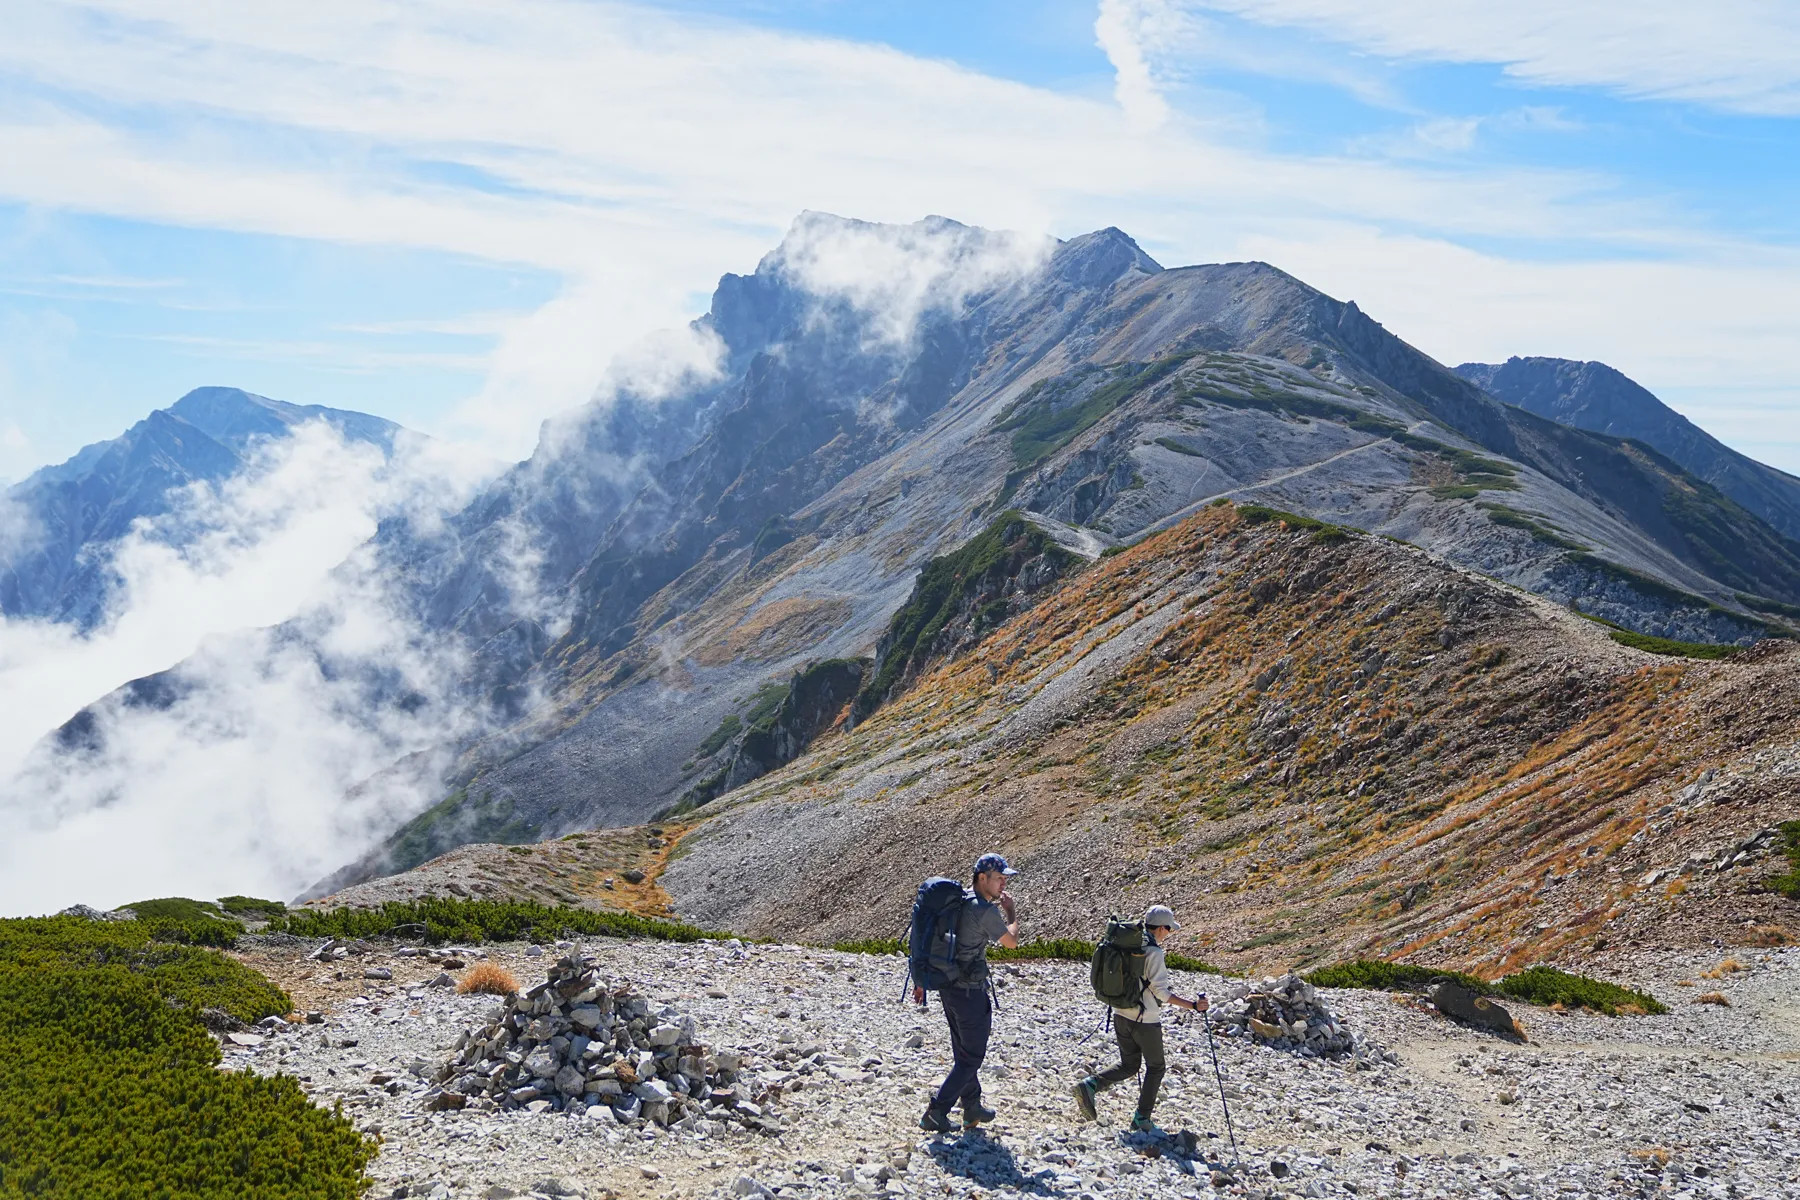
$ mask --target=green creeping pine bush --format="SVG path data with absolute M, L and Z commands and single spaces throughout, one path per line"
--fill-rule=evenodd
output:
M 182 897 L 171 897 L 160 899 L 141 901 L 117 907 L 131 910 L 139 920 L 168 920 L 183 922 L 226 919 L 226 914 L 220 907 L 214 904 Z
M 991 947 L 987 955 L 992 961 L 1059 960 L 1087 963 L 1091 961 L 1095 948 L 1095 943 L 1072 939 L 1045 939 L 1025 943 L 1014 949 Z M 867 939 L 856 941 L 836 943 L 831 948 L 836 952 L 872 955 L 897 955 L 906 953 L 901 939 Z M 1170 969 L 1222 975 L 1227 973 L 1201 960 L 1170 952 L 1165 958 Z
M 1421 991 L 1433 980 L 1447 977 L 1479 995 L 1494 995 L 1491 985 L 1467 974 L 1415 965 L 1369 960 L 1355 960 L 1312 971 L 1304 977 L 1316 987 L 1401 991 Z
M 1749 593 L 1739 592 L 1735 597 L 1747 607 L 1757 610 L 1793 619 L 1800 619 L 1800 605 L 1785 603 Z
M 1290 530 L 1311 531 L 1316 540 L 1331 543 L 1347 540 L 1349 533 L 1345 528 L 1300 515 L 1259 505 L 1237 505 L 1237 511 L 1246 523 L 1255 525 L 1271 521 L 1277 521 L 1287 526 Z
M 1771 890 L 1790 899 L 1800 899 L 1800 821 L 1789 821 L 1780 824 L 1778 828 L 1784 839 L 1782 848 L 1790 868 L 1787 872 L 1766 879 L 1766 886 Z
M 1619 985 L 1539 965 L 1489 983 L 1462 973 L 1419 965 L 1368 960 L 1356 960 L 1312 971 L 1304 977 L 1316 987 L 1406 991 L 1421 991 L 1434 979 L 1449 978 L 1479 995 L 1506 997 L 1541 1006 L 1560 1003 L 1565 1007 L 1580 1007 L 1610 1015 L 1633 1011 L 1654 1014 L 1667 1013 L 1667 1008 L 1651 996 Z
M 269 929 L 305 937 L 363 938 L 397 936 L 433 944 L 556 939 L 566 931 L 581 935 L 688 942 L 733 936 L 682 923 L 643 918 L 629 914 L 508 901 L 424 899 L 418 901 L 389 903 L 374 909 L 297 910 L 272 923 Z
M 1683 657 L 1703 659 L 1721 659 L 1733 657 L 1742 651 L 1741 647 L 1729 644 L 1694 643 L 1636 633 L 1631 630 L 1609 630 L 1609 635 L 1615 642 L 1633 648 L 1665 656 Z
M 1733 657 L 1742 651 L 1742 647 L 1733 644 L 1693 643 L 1638 633 L 1605 618 L 1576 610 L 1576 614 L 1592 622 L 1606 627 L 1612 640 L 1623 645 L 1659 655 L 1713 660 Z
M 1547 966 L 1537 966 L 1502 978 L 1494 985 L 1501 995 L 1543 1006 L 1561 1003 L 1565 1007 L 1581 1007 L 1613 1016 L 1629 1010 L 1652 1014 L 1668 1013 L 1668 1008 L 1649 995 L 1612 983 L 1569 973 Z
M 280 901 L 266 900 L 245 896 L 231 896 L 221 898 L 218 902 L 220 908 L 231 915 L 246 918 L 262 920 L 282 915 L 287 911 L 287 906 Z
M 210 950 L 158 939 L 160 934 L 183 931 L 172 924 L 140 921 L 102 922 L 62 916 L 0 920 L 0 969 L 16 968 L 34 971 L 87 968 L 118 967 L 134 973 L 167 1001 L 192 1011 L 218 1006 L 245 1023 L 288 1012 L 293 1007 L 288 996 L 259 973 Z
M 171 1008 L 147 979 L 121 966 L 20 967 L 0 966 L 0 1196 L 71 1200 L 137 1200 L 150 1197 L 189 1200 L 354 1200 L 369 1186 L 364 1171 L 378 1149 L 338 1112 L 316 1108 L 291 1077 L 267 1078 L 219 1071 L 220 1049 L 191 1016 Z

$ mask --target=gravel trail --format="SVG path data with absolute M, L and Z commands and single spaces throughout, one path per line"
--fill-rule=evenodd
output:
M 1133 1088 L 1104 1093 L 1098 1124 L 1078 1120 L 1067 1088 L 1111 1052 L 1080 963 L 1034 962 L 997 965 L 1000 1007 L 984 1080 L 998 1122 L 973 1132 L 931 1138 L 915 1126 L 927 1094 L 950 1065 L 941 1014 L 901 1002 L 902 961 L 801 947 L 705 942 L 688 945 L 597 940 L 575 944 L 608 971 L 696 1018 L 706 1045 L 746 1052 L 750 1070 L 778 1092 L 779 1134 L 756 1134 L 714 1121 L 686 1130 L 632 1130 L 580 1116 L 494 1111 L 424 1112 L 430 1081 L 462 1030 L 487 1020 L 496 1000 L 425 985 L 438 968 L 383 946 L 327 967 L 304 959 L 306 947 L 271 945 L 242 956 L 324 1011 L 324 1024 L 282 1026 L 252 1048 L 228 1048 L 227 1068 L 296 1074 L 320 1103 L 343 1102 L 358 1124 L 384 1136 L 371 1196 L 491 1197 L 1022 1196 L 1099 1200 L 1227 1195 L 1319 1197 L 1800 1197 L 1800 1045 L 1793 1018 L 1800 949 L 1740 954 L 1743 969 L 1698 985 L 1728 994 L 1730 1007 L 1692 1004 L 1697 989 L 1676 986 L 1716 964 L 1686 955 L 1640 970 L 1638 981 L 1672 1006 L 1669 1016 L 1614 1019 L 1512 1006 L 1532 1038 L 1522 1045 L 1452 1025 L 1406 998 L 1371 992 L 1321 991 L 1325 1003 L 1366 1045 L 1389 1049 L 1398 1061 L 1361 1069 L 1223 1036 L 1216 1046 L 1243 1160 L 1233 1168 L 1204 1026 L 1187 1013 L 1168 1027 L 1170 1070 L 1157 1116 L 1168 1137 L 1124 1134 Z M 508 944 L 484 949 L 529 987 L 556 958 Z M 1177 987 L 1222 994 L 1228 980 L 1191 975 Z M 362 979 L 363 970 L 386 968 L 393 980 Z

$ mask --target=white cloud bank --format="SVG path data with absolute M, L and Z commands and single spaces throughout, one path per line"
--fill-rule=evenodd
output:
M 421 633 L 372 567 L 366 543 L 381 519 L 404 519 L 423 529 L 465 500 L 475 479 L 469 462 L 430 442 L 405 442 L 391 462 L 370 446 L 346 443 L 321 421 L 265 447 L 245 472 L 220 486 L 191 486 L 168 515 L 139 525 L 110 554 L 120 582 L 110 619 L 88 637 L 47 622 L 0 621 L 0 694 L 9 698 L 0 744 L 0 913 L 41 911 L 79 901 L 110 904 L 165 894 L 215 896 L 240 892 L 283 897 L 365 849 L 371 838 L 436 795 L 418 774 L 381 774 L 404 756 L 443 743 L 461 717 L 444 707 L 462 664 L 454 647 Z M 177 700 L 170 708 L 97 700 L 129 681 L 177 666 Z M 99 749 L 46 760 L 42 739 L 92 703 Z M 422 707 L 369 703 L 372 678 L 391 696 L 413 691 L 432 699 Z M 181 528 L 179 546 L 165 535 Z

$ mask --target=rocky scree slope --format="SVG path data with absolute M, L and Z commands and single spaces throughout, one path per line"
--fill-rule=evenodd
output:
M 1017 507 L 1077 527 L 1093 549 L 1175 522 L 1220 494 L 1255 500 L 1414 541 L 1455 561 L 1656 635 L 1750 642 L 1773 617 L 1744 608 L 1737 593 L 1800 602 L 1800 548 L 1651 450 L 1549 421 L 1501 403 L 1402 342 L 1359 311 L 1258 262 L 1163 270 L 1116 229 L 1058 243 L 1040 265 L 961 288 L 947 271 L 907 338 L 882 335 L 877 314 L 806 276 L 803 249 L 816 236 L 945 238 L 953 261 L 982 256 L 996 236 L 937 219 L 896 230 L 809 213 L 750 276 L 725 276 L 696 332 L 722 345 L 722 370 L 656 402 L 629 394 L 549 428 L 538 452 L 430 543 L 396 541 L 387 548 L 427 619 L 471 639 L 482 665 L 472 684 L 510 725 L 466 751 L 437 810 L 316 890 L 322 892 L 418 862 L 466 841 L 536 839 L 580 828 L 635 823 L 699 793 L 718 765 L 698 750 L 724 723 L 812 662 L 870 657 L 924 564 L 976 535 L 996 511 Z
M 1566 425 L 1644 442 L 1700 479 L 1707 482 L 1790 539 L 1800 539 L 1800 479 L 1730 449 L 1628 377 L 1604 363 L 1543 357 L 1514 357 L 1501 364 L 1465 363 L 1455 368 L 1457 374 L 1505 402 Z
M 1794 813 L 1800 766 L 1800 691 L 1794 645 L 1767 641 L 1727 662 L 1668 658 L 1620 646 L 1601 625 L 1400 544 L 1222 505 L 1100 561 L 848 732 L 825 737 L 799 760 L 703 809 L 658 879 L 680 915 L 707 926 L 817 941 L 898 934 L 917 881 L 999 849 L 1024 870 L 1015 883 L 1034 936 L 1091 936 L 1100 915 L 1164 901 L 1195 917 L 1197 954 L 1241 968 L 1393 956 L 1493 973 L 1539 960 L 1580 961 L 1606 946 L 1779 938 L 1796 931 L 1794 902 L 1759 889 L 1777 863 L 1766 850 L 1737 850 Z M 792 862 L 832 862 L 830 873 L 793 872 Z

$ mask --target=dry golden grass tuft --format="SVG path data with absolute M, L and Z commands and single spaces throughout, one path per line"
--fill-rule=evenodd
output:
M 1714 991 L 1701 994 L 1691 1002 L 1695 1004 L 1710 1004 L 1722 1007 L 1729 1007 L 1730 1003 L 1727 997 L 1722 993 Z
M 1718 980 L 1723 979 L 1732 973 L 1744 970 L 1744 966 L 1734 957 L 1728 957 L 1714 968 L 1699 973 L 1701 978 Z
M 512 972 L 496 964 L 484 962 L 477 964 L 469 970 L 458 984 L 458 994 L 488 994 L 500 996 L 510 996 L 519 992 L 519 984 Z

